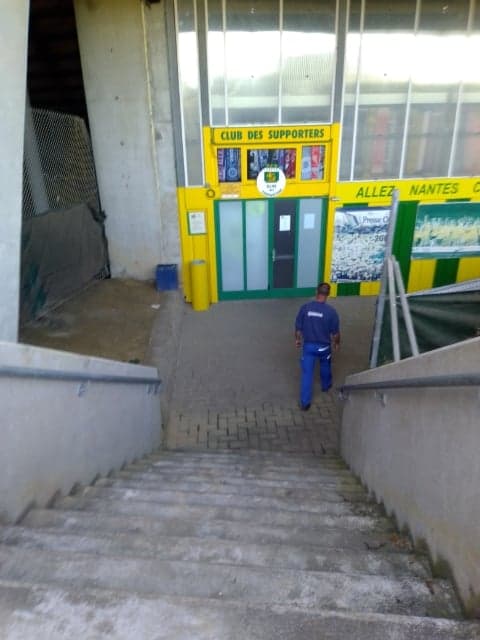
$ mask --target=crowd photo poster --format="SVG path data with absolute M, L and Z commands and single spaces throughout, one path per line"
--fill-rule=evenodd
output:
M 480 255 L 480 203 L 457 202 L 459 203 L 451 203 L 424 205 L 418 205 L 411 258 L 420 259 L 459 258 L 459 257 Z
M 385 248 L 390 216 L 390 208 L 381 207 L 375 208 L 347 208 L 342 207 L 336 209 L 334 223 L 334 233 L 331 278 L 332 282 L 340 283 L 377 281 L 381 278 L 385 252 Z

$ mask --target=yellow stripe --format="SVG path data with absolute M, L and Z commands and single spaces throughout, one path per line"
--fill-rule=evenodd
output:
M 470 257 L 466 258 L 461 258 L 459 261 L 459 265 L 457 275 L 457 282 L 461 282 L 467 280 L 480 278 L 480 257 Z
M 434 280 L 435 271 L 437 262 L 435 259 L 427 260 L 417 259 L 419 260 L 412 260 L 410 270 L 407 292 L 419 291 L 420 290 L 432 288 Z
M 380 282 L 362 282 L 360 285 L 360 295 L 371 296 L 375 296 L 379 294 L 380 290 Z

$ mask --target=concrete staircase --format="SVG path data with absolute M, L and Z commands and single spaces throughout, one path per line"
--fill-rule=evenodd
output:
M 461 620 L 461 611 L 450 583 L 432 577 L 426 558 L 414 553 L 409 540 L 395 532 L 393 524 L 370 499 L 339 458 L 255 452 L 234 453 L 166 452 L 129 466 L 124 470 L 57 500 L 52 509 L 31 509 L 19 526 L 0 527 L 0 639 L 5 640 L 254 640 L 348 640 L 480 640 L 480 625 Z

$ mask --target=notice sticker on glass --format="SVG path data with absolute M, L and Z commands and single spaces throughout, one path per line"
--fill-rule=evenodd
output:
M 315 214 L 311 213 L 306 213 L 304 216 L 303 224 L 304 230 L 313 230 L 315 227 Z
M 279 220 L 279 231 L 290 231 L 291 227 L 291 216 L 289 215 L 280 215 Z

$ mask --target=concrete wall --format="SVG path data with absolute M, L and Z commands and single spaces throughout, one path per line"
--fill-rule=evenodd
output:
M 75 382 L 27 378 L 21 379 L 2 374 L 0 369 L 1 441 L 0 454 L 0 521 L 15 521 L 32 502 L 43 507 L 57 491 L 67 494 L 75 483 L 89 484 L 97 474 L 106 474 L 113 469 L 119 469 L 124 463 L 147 454 L 160 446 L 161 436 L 160 393 L 143 384 L 89 382 L 87 385 Z M 0 361 L 3 367 L 20 367 L 67 372 L 84 372 L 119 376 L 150 377 L 158 375 L 156 368 L 134 365 L 16 344 L 0 343 Z
M 26 72 L 29 0 L 2 0 L 0 12 L 0 76 L 1 80 L 0 101 L 0 215 L 1 224 L 0 243 L 0 262 L 2 269 L 0 281 L 0 340 L 16 341 L 18 336 L 21 232 L 22 212 L 22 175 L 25 106 L 26 96 Z
M 341 438 L 341 453 L 355 473 L 397 519 L 400 526 L 408 526 L 415 540 L 426 540 L 434 561 L 446 560 L 451 568 L 462 599 L 469 611 L 478 611 L 480 604 L 480 393 L 479 387 L 452 387 L 439 389 L 393 389 L 382 392 L 360 391 L 350 393 L 344 407 Z M 480 373 L 480 339 L 476 338 L 412 358 L 347 377 L 347 384 L 443 374 Z
M 147 7 L 139 0 L 75 0 L 76 19 L 90 126 L 102 205 L 107 215 L 106 226 L 113 276 L 152 279 L 157 263 L 179 263 L 179 240 L 177 216 L 175 171 L 168 77 L 166 40 L 163 3 Z

